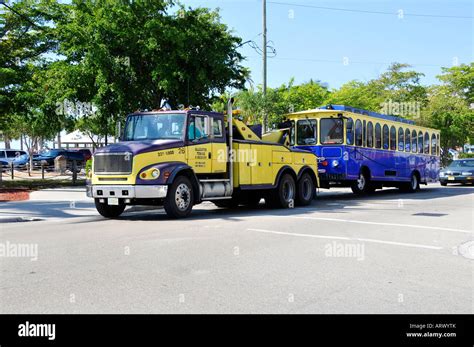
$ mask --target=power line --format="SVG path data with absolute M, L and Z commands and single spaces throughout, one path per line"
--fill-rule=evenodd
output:
M 339 8 L 319 6 L 301 4 L 281 2 L 269 1 L 267 2 L 276 5 L 280 5 L 310 8 L 333 11 L 338 11 L 360 13 L 374 14 L 385 15 L 398 15 L 398 13 L 390 12 L 379 11 L 359 10 L 355 9 Z M 421 17 L 440 18 L 465 19 L 474 19 L 474 17 L 468 16 L 457 16 L 443 15 L 427 14 L 407 13 L 403 13 L 403 16 Z

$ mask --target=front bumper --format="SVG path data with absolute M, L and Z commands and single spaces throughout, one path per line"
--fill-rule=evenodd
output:
M 463 183 L 474 182 L 474 176 L 445 176 L 443 177 L 439 177 L 439 181 L 442 183 Z
M 121 198 L 128 199 L 165 198 L 167 194 L 168 189 L 168 185 L 87 185 L 86 188 L 86 192 L 88 197 L 97 198 Z

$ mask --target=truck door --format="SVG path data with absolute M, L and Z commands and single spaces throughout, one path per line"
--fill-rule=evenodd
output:
M 212 143 L 209 134 L 209 116 L 206 115 L 190 114 L 189 119 L 186 137 L 187 137 L 187 159 L 188 165 L 190 165 L 197 174 L 202 173 L 212 173 L 211 155 Z
M 212 120 L 211 125 L 211 155 L 211 166 L 212 173 L 225 173 L 227 169 L 228 155 L 227 151 L 227 147 L 224 130 L 223 117 L 214 116 L 210 119 Z

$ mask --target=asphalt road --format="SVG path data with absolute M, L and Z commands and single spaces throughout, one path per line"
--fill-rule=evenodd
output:
M 106 220 L 97 215 L 88 199 L 76 200 L 79 192 L 62 193 L 62 200 L 53 198 L 26 202 L 0 204 L 0 216 L 31 216 L 44 220 L 0 224 L 0 246 L 10 247 L 10 255 L 0 257 L 0 313 L 470 313 L 474 313 L 473 235 L 474 187 L 429 185 L 416 194 L 404 194 L 395 189 L 385 189 L 367 197 L 357 198 L 347 189 L 324 190 L 310 207 L 287 210 L 271 210 L 262 205 L 256 210 L 242 208 L 231 210 L 218 208 L 209 203 L 196 206 L 191 217 L 185 220 L 168 220 L 162 210 L 135 210 L 124 214 L 120 220 Z M 22 257 L 12 257 L 12 248 L 30 244 L 29 253 Z

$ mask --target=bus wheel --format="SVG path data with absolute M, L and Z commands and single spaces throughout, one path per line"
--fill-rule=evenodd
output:
M 359 177 L 358 179 L 351 184 L 351 188 L 354 194 L 361 195 L 369 193 L 371 191 L 370 186 L 370 181 L 368 176 L 364 172 L 360 172 Z
M 271 202 L 272 207 L 281 208 L 289 208 L 291 204 L 294 204 L 296 193 L 295 182 L 293 178 L 290 174 L 284 174 L 281 178 L 277 188 L 275 190 Z
M 119 217 L 122 214 L 126 207 L 124 204 L 114 205 L 108 205 L 106 202 L 102 203 L 101 204 L 100 199 L 95 198 L 97 199 L 94 199 L 95 205 L 96 208 L 100 215 L 101 215 L 106 218 L 110 218 L 111 219 Z
M 191 182 L 187 177 L 183 176 L 178 176 L 168 190 L 167 196 L 164 202 L 164 208 L 168 216 L 172 218 L 182 218 L 187 217 L 191 213 L 193 205 L 194 198 L 194 194 Z
M 304 173 L 298 181 L 297 184 L 296 197 L 296 201 L 297 205 L 302 206 L 306 206 L 310 204 L 314 197 L 315 193 L 315 186 L 313 181 L 311 177 L 308 173 Z
M 415 192 L 420 188 L 418 176 L 416 174 L 412 173 L 411 178 L 409 183 L 403 183 L 400 187 L 403 192 L 407 192 L 411 193 Z

